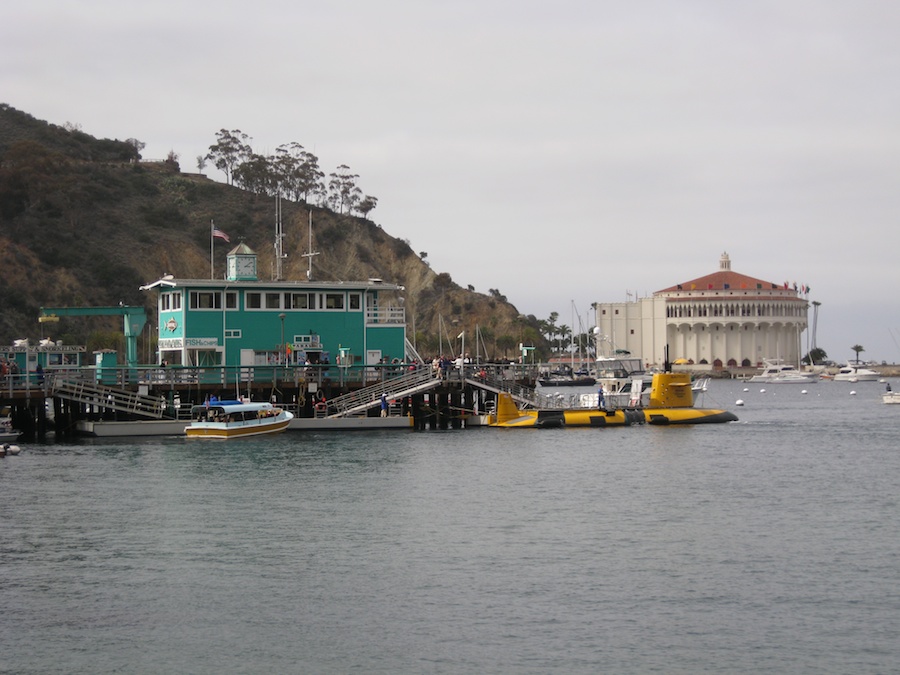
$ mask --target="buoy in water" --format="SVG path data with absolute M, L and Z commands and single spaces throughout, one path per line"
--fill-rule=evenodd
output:
M 736 406 L 743 406 L 744 404 L 744 400 L 742 399 L 738 399 L 735 403 Z
M 7 454 L 12 455 L 18 455 L 20 451 L 20 447 L 17 445 L 7 443 L 2 445 L 2 456 Z
M 808 393 L 808 391 L 804 389 L 804 390 L 800 391 L 802 392 L 800 393 L 804 395 Z
M 854 390 L 853 389 L 850 393 L 851 396 L 854 396 L 858 393 Z
M 761 390 L 760 388 L 760 393 L 765 393 L 767 389 L 763 388 Z

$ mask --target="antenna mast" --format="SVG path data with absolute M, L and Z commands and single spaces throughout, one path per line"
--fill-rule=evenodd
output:
M 282 217 L 282 209 L 281 205 L 280 194 L 276 194 L 276 215 L 275 228 L 276 232 L 275 239 L 275 273 L 274 277 L 277 282 L 283 280 L 283 261 L 288 256 L 284 251 L 284 235 Z
M 310 281 L 311 279 L 312 257 L 320 254 L 319 253 L 312 251 L 312 212 L 310 208 L 309 215 L 309 235 L 308 252 L 302 255 L 302 257 L 307 257 L 308 261 L 307 280 Z

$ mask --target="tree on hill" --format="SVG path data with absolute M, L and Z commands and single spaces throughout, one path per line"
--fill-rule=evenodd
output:
M 234 184 L 254 194 L 261 195 L 274 195 L 277 190 L 278 178 L 274 173 L 272 159 L 252 152 L 247 159 L 234 167 L 232 176 Z
M 377 198 L 366 194 L 357 206 L 357 210 L 362 216 L 362 217 L 367 219 L 368 215 L 377 205 Z
M 137 160 L 141 159 L 141 153 L 147 144 L 135 138 L 129 138 L 124 142 L 134 150 L 134 159 Z
M 360 177 L 356 174 L 352 174 L 349 166 L 342 164 L 329 176 L 330 180 L 328 186 L 328 205 L 339 214 L 351 213 L 362 198 L 362 192 L 355 182 Z
M 279 189 L 284 197 L 299 202 L 309 203 L 310 197 L 321 195 L 324 190 L 322 183 L 325 174 L 320 170 L 318 158 L 313 154 L 305 150 L 303 146 L 295 142 L 278 146 L 274 160 L 274 171 L 278 178 Z
M 209 147 L 209 151 L 206 157 L 213 162 L 214 166 L 225 174 L 227 184 L 233 184 L 233 171 L 243 161 L 252 154 L 252 149 L 249 144 L 250 137 L 239 130 L 231 130 L 221 129 L 216 135 L 218 141 Z

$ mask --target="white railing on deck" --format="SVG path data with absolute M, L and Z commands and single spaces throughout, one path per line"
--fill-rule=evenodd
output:
M 405 324 L 405 312 L 404 308 L 390 307 L 385 308 L 369 308 L 366 312 L 366 324 Z

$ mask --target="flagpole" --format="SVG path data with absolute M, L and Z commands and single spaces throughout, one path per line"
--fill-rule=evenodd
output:
M 214 220 L 211 218 L 210 225 L 210 279 L 213 281 L 214 277 Z

